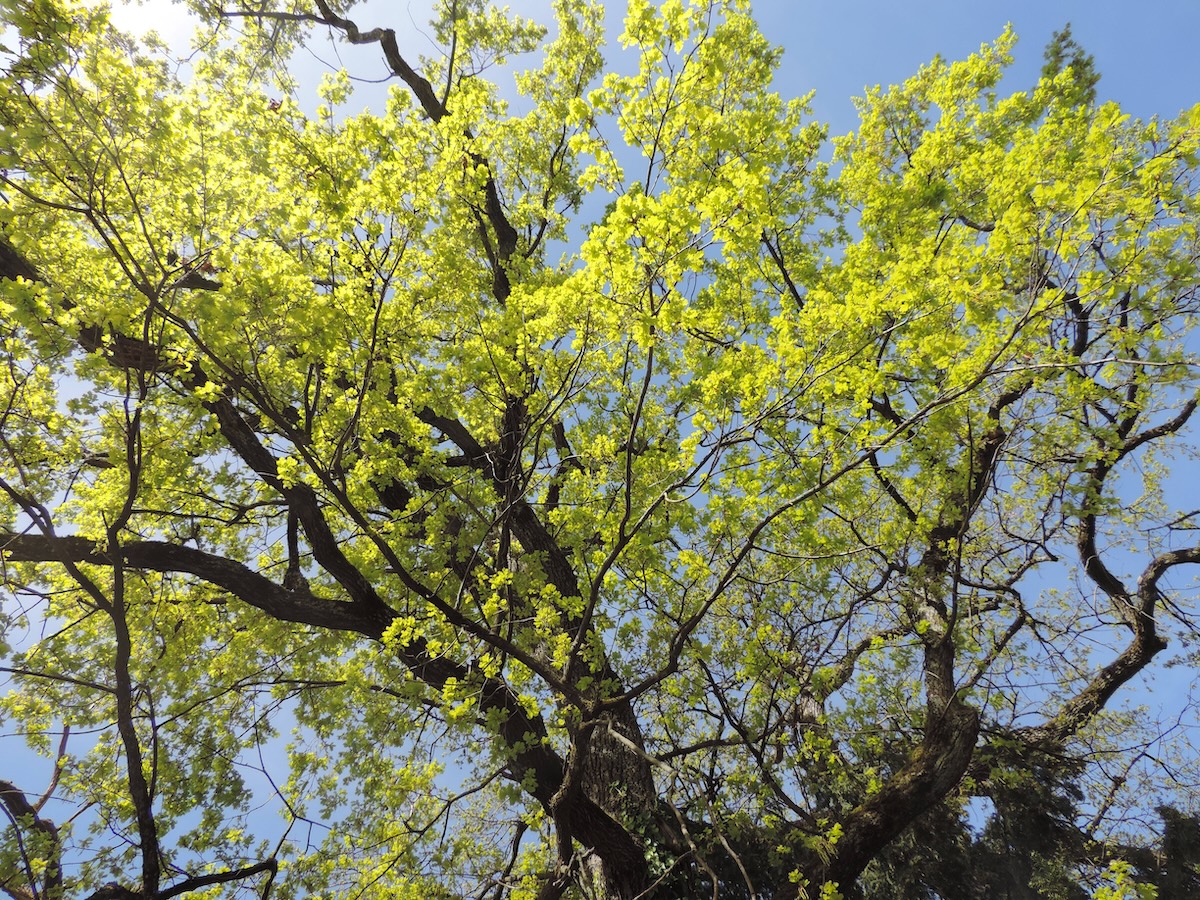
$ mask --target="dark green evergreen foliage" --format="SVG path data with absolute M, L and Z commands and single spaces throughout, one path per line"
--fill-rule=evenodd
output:
M 1075 872 L 1076 863 L 1086 859 L 1088 840 L 1078 825 L 1081 817 L 1077 805 L 1083 795 L 1074 782 L 1074 773 L 1066 774 L 1061 767 L 1032 765 L 1026 770 L 1013 772 L 1011 776 L 994 779 L 997 787 L 992 796 L 995 811 L 973 847 L 975 876 L 979 881 L 968 898 L 998 897 L 1025 900 L 1048 897 L 1057 900 L 1086 900 L 1088 894 L 1080 888 Z
M 976 852 L 970 827 L 957 804 L 941 804 L 926 813 L 873 864 L 867 868 L 860 880 L 857 894 L 846 894 L 855 900 L 882 900 L 899 897 L 915 900 L 955 900 L 975 897 L 978 875 L 974 869 Z
M 1096 86 L 1100 78 L 1093 55 L 1084 51 L 1082 47 L 1072 36 L 1070 23 L 1068 21 L 1061 30 L 1054 33 L 1044 52 L 1044 64 L 1041 71 L 1042 77 L 1053 77 L 1069 68 L 1074 79 L 1077 102 L 1083 105 L 1093 105 L 1096 97 Z
M 1076 864 L 1087 858 L 1087 840 L 1078 827 L 1081 792 L 1074 782 L 1079 768 L 1062 760 L 1024 761 L 1022 765 L 993 767 L 986 780 L 987 789 L 971 795 L 991 802 L 981 826 L 978 815 L 969 817 L 961 799 L 944 803 L 927 812 L 864 873 L 859 886 L 863 900 L 888 900 L 899 897 L 915 900 L 1050 900 L 1086 900 L 1088 895 L 1080 888 Z
M 1138 865 L 1139 877 L 1158 886 L 1158 900 L 1190 900 L 1200 896 L 1200 816 L 1186 814 L 1168 806 L 1159 806 L 1157 811 L 1163 822 L 1164 827 L 1161 851 L 1154 859 L 1156 866 Z
M 1122 853 L 1111 841 L 1102 848 L 1085 832 L 1086 817 L 1078 807 L 1083 795 L 1077 783 L 1079 768 L 1055 759 L 990 773 L 987 796 L 991 809 L 982 827 L 973 826 L 958 802 L 948 802 L 929 811 L 864 873 L 856 892 L 845 893 L 848 900 L 1087 900 L 1090 894 L 1084 886 L 1098 876 L 1115 857 L 1132 863 L 1137 881 L 1156 888 L 1158 900 L 1192 900 L 1200 896 L 1200 817 L 1167 807 L 1157 808 L 1163 824 L 1161 842 L 1153 849 L 1131 845 Z

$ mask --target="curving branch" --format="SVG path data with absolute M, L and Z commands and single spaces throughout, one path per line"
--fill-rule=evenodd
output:
M 129 541 L 120 546 L 122 564 L 141 570 L 188 574 L 219 587 L 275 619 L 327 629 L 352 632 L 378 639 L 394 616 L 366 610 L 358 604 L 321 598 L 308 591 L 290 591 L 239 562 L 194 548 L 159 541 Z M 0 531 L 0 555 L 13 562 L 83 563 L 110 566 L 114 561 L 108 550 L 98 542 L 74 536 L 47 536 Z
M 526 785 L 533 797 L 556 818 L 565 833 L 589 847 L 619 847 L 625 853 L 634 853 L 637 847 L 629 833 L 589 795 L 572 792 L 569 799 L 561 794 L 566 766 L 551 746 L 545 722 L 539 715 L 529 714 L 503 678 L 485 675 L 477 666 L 457 663 L 445 655 L 432 653 L 423 639 L 418 638 L 394 650 L 416 678 L 440 691 L 450 680 L 479 685 L 481 713 L 498 712 L 498 734 L 512 754 L 508 774 L 514 781 Z M 157 541 L 132 541 L 120 545 L 121 564 L 140 570 L 189 574 L 217 586 L 277 620 L 358 634 L 380 641 L 395 614 L 355 603 L 321 598 L 305 588 L 289 590 L 236 561 L 195 549 Z M 11 562 L 49 562 L 111 566 L 114 560 L 107 548 L 86 538 L 20 534 L 0 530 L 0 556 Z
M 62 872 L 59 857 L 61 852 L 59 831 L 55 823 L 40 816 L 40 804 L 32 804 L 22 790 L 6 780 L 0 780 L 0 806 L 17 831 L 18 850 L 25 870 L 28 887 L 19 886 L 7 878 L 0 882 L 0 889 L 17 900 L 37 900 L 58 896 L 62 887 Z M 30 860 L 31 848 L 26 847 L 22 834 L 22 828 L 27 828 L 42 835 L 49 845 L 49 858 L 40 888 Z M 39 856 L 47 851 L 40 848 L 36 852 Z
M 355 22 L 334 12 L 325 0 L 313 0 L 320 13 L 320 19 L 313 18 L 341 31 L 352 44 L 363 44 L 378 43 L 392 72 L 404 82 L 418 99 L 427 115 L 436 123 L 447 114 L 447 107 L 439 98 L 431 83 L 417 72 L 408 64 L 399 51 L 394 29 L 378 27 L 363 32 Z
M 190 877 L 158 893 L 157 900 L 165 900 L 207 887 L 243 880 L 266 872 L 269 876 L 261 896 L 265 899 L 269 894 L 272 884 L 278 872 L 278 863 L 273 857 L 238 869 L 201 876 Z
M 355 44 L 379 43 L 391 72 L 404 82 L 433 122 L 439 122 L 450 112 L 446 100 L 439 97 L 431 83 L 410 66 L 399 51 L 394 29 L 379 27 L 363 32 L 352 19 L 338 15 L 325 0 L 314 0 L 324 23 L 341 31 L 349 42 Z M 511 284 L 506 269 L 507 263 L 517 251 L 519 234 L 505 212 L 491 165 L 487 159 L 472 151 L 469 158 L 475 167 L 485 167 L 488 173 L 484 186 L 484 204 L 478 213 L 481 217 L 479 233 L 493 271 L 493 294 L 498 302 L 505 303 L 511 292 Z M 463 132 L 470 141 L 474 137 L 468 129 Z
M 1200 548 L 1190 548 L 1159 554 L 1147 566 L 1134 589 L 1124 584 L 1103 561 L 1098 545 L 1098 516 L 1090 511 L 1080 518 L 1075 544 L 1085 573 L 1112 602 L 1124 623 L 1133 633 L 1133 640 L 1114 661 L 1100 669 L 1080 691 L 1066 701 L 1058 714 L 1043 724 L 1018 729 L 1013 736 L 1037 748 L 1057 748 L 1103 709 L 1116 691 L 1138 674 L 1168 643 L 1157 631 L 1155 609 L 1163 597 L 1157 585 L 1166 572 L 1179 565 L 1200 563 Z M 1177 433 L 1187 424 L 1198 405 L 1194 399 L 1187 402 L 1175 416 L 1164 422 L 1136 433 L 1137 413 L 1133 413 L 1121 420 L 1117 430 L 1122 443 L 1110 458 L 1091 467 L 1087 484 L 1089 490 L 1098 497 L 1115 466 L 1137 449 L 1152 441 Z
M 1062 709 L 1050 721 L 1016 730 L 1012 736 L 1030 746 L 1045 750 L 1058 748 L 1103 709 L 1116 692 L 1144 669 L 1154 657 L 1167 646 L 1167 642 L 1157 631 L 1154 611 L 1162 596 L 1157 583 L 1170 568 L 1186 564 L 1200 564 L 1200 546 L 1161 554 L 1149 564 L 1139 580 L 1134 607 L 1136 614 L 1132 617 L 1134 638 L 1117 659 L 1100 669 L 1082 689 L 1064 703 Z

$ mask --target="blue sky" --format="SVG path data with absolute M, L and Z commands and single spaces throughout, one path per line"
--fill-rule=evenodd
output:
M 856 121 L 850 99 L 869 85 L 899 83 L 938 53 L 949 59 L 961 59 L 999 35 L 1010 22 L 1020 40 L 1009 82 L 1014 91 L 1036 80 L 1044 47 L 1055 30 L 1070 21 L 1074 38 L 1095 57 L 1101 76 L 1097 98 L 1116 101 L 1134 116 L 1172 115 L 1200 101 L 1200 3 L 1195 0 L 1147 0 L 1132 3 L 1115 0 L 1019 0 L 1015 2 L 981 2 L 977 0 L 916 0 L 907 3 L 876 0 L 842 0 L 838 2 L 764 0 L 753 7 L 764 33 L 786 51 L 776 85 L 784 96 L 815 89 L 814 113 L 830 124 L 834 135 L 852 129 Z

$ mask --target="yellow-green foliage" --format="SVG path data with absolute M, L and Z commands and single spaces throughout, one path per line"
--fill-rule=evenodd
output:
M 1061 723 L 1076 694 L 1146 625 L 1130 604 L 1180 522 L 1155 455 L 1181 431 L 1196 395 L 1198 106 L 1175 121 L 1136 122 L 1114 105 L 1081 105 L 1067 73 L 1003 97 L 998 87 L 1016 40 L 1009 31 L 961 63 L 931 62 L 909 80 L 860 99 L 860 127 L 828 146 L 804 99 L 783 100 L 771 81 L 779 55 L 740 0 L 630 1 L 616 68 L 604 70 L 600 3 L 557 0 L 553 33 L 475 0 L 439 3 L 433 36 L 448 52 L 419 66 L 430 96 L 393 84 L 381 109 L 359 111 L 350 73 L 329 73 L 314 98 L 297 93 L 275 57 L 304 41 L 305 16 L 237 17 L 246 33 L 235 41 L 214 20 L 184 77 L 157 52 L 113 31 L 102 8 L 66 0 L 0 1 L 0 240 L 39 277 L 0 279 L 0 553 L 7 692 L 0 714 L 38 753 L 55 758 L 64 725 L 73 731 L 59 765 L 60 819 L 87 810 L 68 836 L 71 892 L 126 878 L 141 865 L 133 756 L 140 747 L 168 881 L 278 858 L 281 895 L 357 897 L 535 896 L 556 878 L 600 878 L 555 795 L 526 763 L 532 747 L 566 768 L 596 745 L 643 769 L 662 803 L 645 803 L 632 785 L 583 787 L 645 854 L 646 878 L 708 878 L 700 860 L 743 840 L 780 892 L 832 867 L 921 754 L 948 709 L 968 706 L 987 723 L 979 745 L 1029 724 Z M 1095 576 L 1079 591 L 1059 560 L 1121 546 L 1125 596 Z M 1116 864 L 1096 898 L 1149 896 Z M 148 544 L 230 563 L 215 576 Z M 3 879 L 19 876 L 14 827 L 4 832 Z M 519 66 L 515 94 L 487 70 L 508 60 Z M 1026 586 L 1033 570 L 1052 572 L 1063 595 Z M 46 880 L 48 847 L 38 845 L 32 880 Z M 312 6 L 334 26 L 350 4 Z M 283 817 L 275 829 L 251 815 L 260 804 Z M 967 787 L 937 797 L 961 813 Z M 811 895 L 841 896 L 831 880 Z

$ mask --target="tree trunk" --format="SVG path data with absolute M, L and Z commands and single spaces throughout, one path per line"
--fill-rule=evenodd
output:
M 651 830 L 657 805 L 656 791 L 649 762 L 645 755 L 640 727 L 630 707 L 624 706 L 612 714 L 606 715 L 591 733 L 582 766 L 582 783 L 585 794 L 619 823 L 637 849 L 636 857 L 628 855 L 628 847 L 595 848 L 597 852 L 584 861 L 590 890 L 589 896 L 595 900 L 627 900 L 642 895 L 650 886 L 650 875 L 645 852 L 646 836 Z

